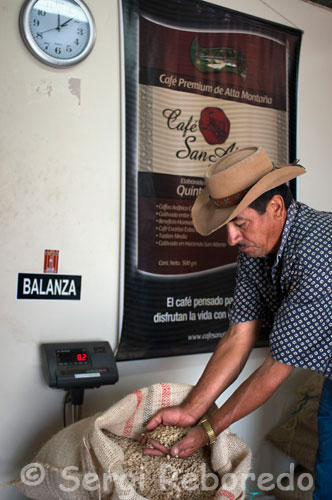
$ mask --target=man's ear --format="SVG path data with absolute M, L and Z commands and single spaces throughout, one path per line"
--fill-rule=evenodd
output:
M 286 209 L 284 200 L 282 196 L 278 194 L 275 194 L 269 202 L 267 208 L 275 220 L 284 220 L 286 217 L 287 210 Z

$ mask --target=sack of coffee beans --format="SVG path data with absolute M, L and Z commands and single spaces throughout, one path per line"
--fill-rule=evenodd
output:
M 27 477 L 22 476 L 15 486 L 27 497 L 36 500 L 166 500 L 180 499 L 184 500 L 215 499 L 244 500 L 245 482 L 249 472 L 251 454 L 246 444 L 228 429 L 221 433 L 213 445 L 205 447 L 186 459 L 168 456 L 156 457 L 144 455 L 138 440 L 150 418 L 161 408 L 180 404 L 189 393 L 191 385 L 160 383 L 136 391 L 128 395 L 104 412 L 77 422 L 59 432 L 46 443 L 32 460 L 30 474 L 27 467 Z M 158 440 L 168 448 L 189 430 L 166 425 L 156 429 L 146 437 Z

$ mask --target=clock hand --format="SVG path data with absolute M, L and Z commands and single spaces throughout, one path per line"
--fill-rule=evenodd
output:
M 60 15 L 58 12 L 58 24 L 57 28 L 60 32 L 61 25 L 60 27 Z
M 72 18 L 69 19 L 60 25 L 54 28 L 53 28 L 46 30 L 37 33 L 37 36 L 40 36 L 47 32 L 54 30 L 56 30 L 60 31 L 61 28 L 65 26 L 67 26 L 68 23 L 74 19 Z
M 56 28 L 50 28 L 52 29 L 45 30 L 41 32 L 37 32 L 37 36 L 41 36 L 45 33 L 53 30 L 58 30 L 58 27 L 54 27 Z
M 69 18 L 69 19 L 60 25 L 60 29 L 61 28 L 65 26 L 71 21 L 73 20 L 73 18 Z

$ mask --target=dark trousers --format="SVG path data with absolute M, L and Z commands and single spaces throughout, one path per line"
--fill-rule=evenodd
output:
M 316 458 L 315 471 L 315 490 L 313 496 L 313 500 L 332 500 L 332 380 L 325 378 L 319 405 L 318 416 L 318 435 L 319 441 L 318 450 Z

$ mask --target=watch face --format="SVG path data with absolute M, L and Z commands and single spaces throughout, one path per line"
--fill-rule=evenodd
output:
M 86 57 L 93 47 L 95 37 L 94 22 L 92 17 L 86 5 L 80 0 L 28 0 L 23 6 L 20 18 L 20 24 L 22 36 L 30 51 L 41 60 L 53 66 L 68 66 L 80 61 Z

